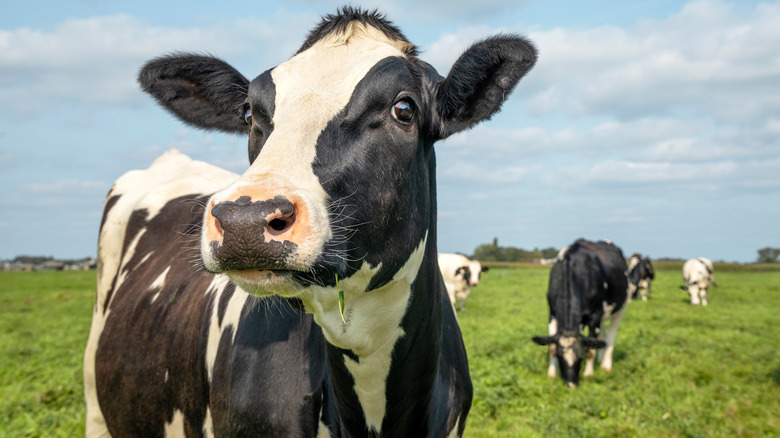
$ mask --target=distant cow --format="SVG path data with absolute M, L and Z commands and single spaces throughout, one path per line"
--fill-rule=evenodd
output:
M 439 253 L 438 258 L 439 264 L 447 291 L 451 302 L 454 308 L 458 302 L 460 310 L 465 309 L 465 301 L 470 295 L 472 287 L 479 284 L 481 273 L 487 271 L 488 267 L 483 267 L 479 261 L 470 260 L 466 256 L 459 254 Z
M 560 370 L 560 376 L 567 385 L 574 388 L 578 385 L 582 358 L 587 359 L 583 376 L 593 375 L 595 349 L 604 349 L 598 352 L 602 370 L 611 371 L 613 363 L 612 357 L 618 329 L 627 307 L 627 279 L 625 273 L 625 261 L 621 249 L 607 242 L 592 242 L 579 239 L 564 251 L 551 269 L 547 297 L 550 310 L 549 325 L 549 336 L 537 336 L 532 339 L 540 345 L 548 345 L 550 361 L 548 375 L 553 378 Z M 611 321 L 604 337 L 605 321 Z M 580 329 L 584 327 L 588 327 L 587 337 Z
M 714 283 L 713 278 L 713 264 L 708 258 L 701 257 L 686 261 L 682 269 L 683 279 L 686 284 L 680 288 L 686 290 L 690 296 L 690 301 L 692 305 L 698 305 L 707 306 L 708 302 L 708 289 Z
M 248 136 L 249 168 L 240 176 L 175 153 L 166 154 L 145 170 L 128 172 L 115 183 L 106 199 L 99 239 L 100 266 L 94 313 L 84 360 L 87 436 L 186 437 L 450 437 L 463 435 L 473 391 L 462 337 L 437 264 L 435 143 L 493 116 L 537 58 L 534 47 L 522 37 L 506 34 L 480 40 L 459 56 L 445 79 L 419 57 L 417 48 L 381 14 L 348 8 L 326 18 L 312 30 L 298 51 L 289 59 L 249 80 L 224 61 L 208 55 L 177 53 L 152 60 L 139 72 L 140 85 L 171 113 L 192 126 Z
M 643 301 L 647 301 L 651 293 L 651 285 L 655 275 L 654 269 L 650 259 L 639 254 L 633 254 L 629 260 L 628 265 L 628 281 L 629 293 L 634 300 L 640 294 Z

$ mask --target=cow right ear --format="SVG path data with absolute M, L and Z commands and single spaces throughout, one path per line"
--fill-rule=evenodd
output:
M 249 126 L 245 119 L 245 101 L 248 90 L 249 81 L 235 69 L 225 62 L 214 57 L 190 54 L 174 54 L 150 60 L 139 72 L 138 79 L 142 89 L 153 96 L 159 104 L 185 123 L 203 129 L 213 129 L 230 133 L 249 133 Z
M 540 345 L 544 346 L 552 344 L 556 342 L 556 337 L 554 336 L 535 336 L 531 339 L 539 345 Z
M 480 122 L 487 120 L 499 110 L 518 82 L 535 64 L 537 57 L 536 49 L 531 42 L 519 36 L 511 35 L 499 35 L 477 42 L 462 54 L 454 64 L 448 76 L 436 87 L 435 106 L 438 122 L 438 139 L 443 139 L 457 132 L 467 129 Z

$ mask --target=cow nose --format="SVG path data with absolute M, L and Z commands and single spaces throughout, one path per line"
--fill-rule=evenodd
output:
M 270 200 L 252 202 L 249 196 L 243 196 L 234 201 L 228 201 L 217 204 L 212 208 L 211 213 L 217 221 L 218 229 L 224 240 L 229 235 L 233 237 L 249 237 L 267 233 L 266 237 L 273 236 L 279 236 L 293 227 L 295 220 L 295 212 L 294 205 L 286 197 L 278 196 Z
M 289 269 L 288 259 L 295 252 L 297 245 L 295 241 L 296 233 L 300 234 L 298 228 L 298 212 L 295 204 L 282 195 L 271 199 L 254 201 L 248 196 L 242 196 L 234 201 L 223 201 L 213 206 L 210 211 L 211 218 L 207 223 L 207 234 L 212 254 L 218 264 L 219 270 L 227 271 Z

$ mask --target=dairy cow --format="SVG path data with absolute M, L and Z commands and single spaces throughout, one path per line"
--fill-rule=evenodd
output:
M 478 286 L 482 272 L 486 272 L 489 268 L 483 267 L 479 261 L 471 260 L 462 254 L 441 253 L 438 256 L 438 261 L 451 304 L 455 307 L 457 302 L 461 311 L 465 306 L 465 301 L 470 295 L 472 286 Z
M 292 58 L 250 80 L 223 61 L 210 56 L 179 53 L 152 60 L 139 73 L 140 86 L 187 125 L 247 135 L 250 167 L 238 176 L 171 151 L 145 170 L 129 172 L 117 181 L 106 199 L 99 241 L 100 268 L 93 320 L 84 359 L 87 436 L 277 436 L 458 436 L 463 433 L 472 396 L 466 350 L 437 264 L 435 166 L 433 143 L 491 117 L 536 60 L 535 48 L 521 36 L 502 35 L 480 40 L 463 53 L 445 78 L 418 57 L 417 49 L 383 15 L 345 7 L 318 24 Z
M 628 281 L 629 293 L 633 300 L 640 296 L 643 301 L 647 301 L 651 293 L 652 282 L 656 276 L 650 259 L 639 254 L 633 254 L 630 258 L 628 264 Z
M 477 286 L 481 279 L 481 274 L 485 272 L 489 271 L 489 267 L 483 265 L 477 260 L 470 260 L 469 265 L 470 275 L 469 282 L 470 286 Z
M 611 371 L 613 363 L 613 352 L 618 329 L 628 305 L 626 267 L 622 252 L 616 245 L 605 242 L 594 242 L 580 239 L 561 251 L 550 272 L 547 296 L 550 312 L 549 317 L 548 336 L 534 336 L 533 341 L 540 345 L 549 345 L 549 362 L 548 376 L 553 377 L 559 374 L 565 384 L 573 388 L 578 386 L 582 360 L 587 359 L 583 376 L 591 376 L 594 371 L 595 350 L 600 349 L 599 356 L 602 370 Z M 589 328 L 586 336 L 581 329 L 585 327 Z M 610 322 L 605 335 L 605 322 Z
M 708 290 L 710 286 L 714 284 L 713 277 L 713 266 L 711 261 L 703 257 L 692 259 L 685 262 L 682 269 L 682 274 L 685 285 L 680 288 L 687 291 L 690 297 L 690 301 L 692 305 L 698 305 L 707 306 L 708 302 Z

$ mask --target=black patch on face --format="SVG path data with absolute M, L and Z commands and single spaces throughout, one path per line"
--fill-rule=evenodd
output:
M 326 244 L 319 265 L 334 266 L 342 279 L 352 274 L 366 261 L 374 267 L 382 263 L 382 268 L 373 278 L 369 290 L 387 283 L 408 258 L 425 235 L 426 230 L 430 230 L 429 238 L 434 238 L 435 208 L 435 162 L 431 139 L 425 134 L 427 125 L 426 104 L 431 85 L 421 70 L 424 66 L 414 61 L 392 57 L 378 62 L 357 85 L 347 106 L 326 127 L 318 138 L 313 170 L 331 200 L 329 208 L 334 238 Z M 401 99 L 414 103 L 417 112 L 411 123 L 403 123 L 393 117 L 392 108 Z
M 247 97 L 245 112 L 247 110 L 251 111 L 251 127 L 249 131 L 248 153 L 250 164 L 254 162 L 266 141 L 273 131 L 273 115 L 275 111 L 275 105 L 276 89 L 271 74 L 271 69 L 256 77 L 250 84 Z

